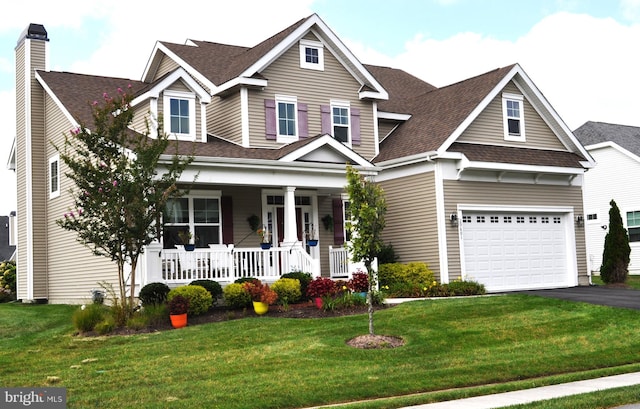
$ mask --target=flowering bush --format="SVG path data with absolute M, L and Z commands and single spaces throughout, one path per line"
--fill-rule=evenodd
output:
M 189 306 L 189 300 L 184 296 L 179 294 L 175 294 L 169 302 L 169 315 L 179 315 L 187 313 Z
M 212 305 L 212 296 L 204 287 L 197 285 L 187 285 L 174 288 L 168 293 L 167 298 L 170 304 L 174 296 L 181 295 L 188 299 L 189 303 L 188 313 L 194 316 L 199 315 L 207 311 Z
M 270 237 L 271 235 L 266 227 L 264 227 L 262 228 L 257 230 L 257 234 L 261 237 L 260 238 L 261 243 L 270 243 L 271 241 Z
M 262 302 L 270 305 L 274 303 L 278 299 L 278 295 L 275 291 L 270 288 L 268 284 L 264 284 L 259 281 L 249 281 L 242 284 L 244 288 L 249 294 L 251 296 L 251 300 L 255 302 Z
M 307 295 L 310 297 L 322 297 L 332 295 L 337 293 L 338 289 L 334 281 L 329 278 L 325 277 L 317 277 L 316 279 L 312 280 L 309 284 L 307 288 Z
M 5 261 L 0 264 L 0 302 L 4 302 L 9 301 L 15 299 L 16 291 L 16 265 L 14 261 Z
M 357 272 L 353 273 L 352 278 L 348 281 L 347 285 L 350 290 L 354 292 L 364 292 L 368 291 L 369 286 L 368 285 L 368 274 L 358 270 Z

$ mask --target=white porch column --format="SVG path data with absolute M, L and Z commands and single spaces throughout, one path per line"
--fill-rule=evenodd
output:
M 284 235 L 282 244 L 285 246 L 292 246 L 300 243 L 297 236 L 297 227 L 295 205 L 295 187 L 288 186 L 283 189 L 284 191 Z

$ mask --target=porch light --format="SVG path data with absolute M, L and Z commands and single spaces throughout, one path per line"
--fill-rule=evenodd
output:
M 584 219 L 582 215 L 577 215 L 575 218 L 575 222 L 576 226 L 581 227 L 582 227 L 584 223 Z
M 451 226 L 454 227 L 458 226 L 458 217 L 456 213 L 451 213 L 453 214 L 450 214 L 449 218 Z

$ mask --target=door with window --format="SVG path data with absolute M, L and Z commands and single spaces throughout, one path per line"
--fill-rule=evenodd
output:
M 277 247 L 284 239 L 284 224 L 285 220 L 284 213 L 284 196 L 280 195 L 268 195 L 267 197 L 266 226 L 271 234 L 272 244 Z M 296 210 L 296 223 L 297 239 L 302 242 L 308 252 L 311 252 L 308 244 L 308 240 L 315 237 L 315 229 L 313 225 L 312 210 L 312 202 L 310 196 L 295 196 Z

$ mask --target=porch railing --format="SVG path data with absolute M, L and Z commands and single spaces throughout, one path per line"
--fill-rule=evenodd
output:
M 330 277 L 333 279 L 350 279 L 353 273 L 359 271 L 366 272 L 366 268 L 363 262 L 353 262 L 348 247 L 344 246 L 338 247 L 329 246 L 329 255 Z M 377 271 L 377 258 L 372 265 L 373 269 Z
M 169 284 L 186 284 L 195 280 L 211 280 L 223 283 L 229 283 L 244 277 L 251 277 L 266 281 L 275 281 L 283 274 L 295 271 L 301 271 L 308 272 L 315 276 L 319 275 L 319 262 L 313 258 L 300 247 L 288 248 L 277 247 L 266 250 L 259 248 L 236 248 L 224 246 L 217 246 L 213 248 L 197 249 L 188 252 L 182 249 L 159 249 L 158 265 L 154 268 L 147 265 L 146 283 L 157 281 Z M 146 257 L 148 261 L 154 258 Z

